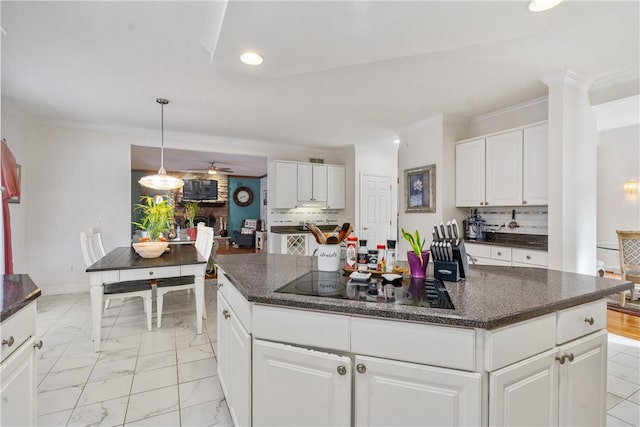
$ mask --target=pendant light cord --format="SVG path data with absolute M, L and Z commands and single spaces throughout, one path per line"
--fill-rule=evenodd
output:
M 164 113 L 163 115 L 164 109 L 164 103 L 161 102 L 161 168 L 164 168 L 163 164 L 164 140 Z

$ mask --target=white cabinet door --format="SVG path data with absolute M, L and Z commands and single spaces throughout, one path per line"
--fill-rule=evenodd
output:
M 228 367 L 231 378 L 230 384 L 230 393 L 227 402 L 233 423 L 237 426 L 248 426 L 251 422 L 251 337 L 242 325 L 233 311 L 231 311 L 231 316 L 226 320 L 229 324 L 229 333 L 228 337 L 229 353 Z
M 343 209 L 346 207 L 345 182 L 346 175 L 344 166 L 335 166 L 329 165 L 327 168 L 327 208 L 332 209 Z
M 217 361 L 217 367 L 219 379 L 225 396 L 230 396 L 230 384 L 231 378 L 229 364 L 230 357 L 229 354 L 230 349 L 229 340 L 229 325 L 225 318 L 225 316 L 230 312 L 230 308 L 220 291 L 217 294 L 217 349 L 216 353 Z
M 434 367 L 416 364 L 362 356 L 355 356 L 355 426 L 436 426 L 481 425 L 481 374 Z
M 489 426 L 521 426 L 525 425 L 548 426 L 558 425 L 558 363 L 555 359 L 558 351 L 554 348 L 538 355 L 508 366 L 489 374 Z
M 536 126 L 524 129 L 523 148 L 523 199 L 522 203 L 525 205 L 548 205 L 548 127 L 546 123 L 542 125 Z
M 305 426 L 309 425 L 328 426 L 346 426 L 351 424 L 351 359 L 344 356 L 255 339 L 253 343 L 253 425 L 260 426 L 266 425 L 275 426 Z
M 18 348 L 13 354 L 3 361 L 0 367 L 0 426 L 30 426 L 37 425 L 36 386 L 37 371 L 34 344 L 35 340 L 32 336 Z
M 274 161 L 275 177 L 274 183 L 275 201 L 275 208 L 295 208 L 297 204 L 297 198 L 298 164 L 291 162 Z
M 308 203 L 324 205 L 327 201 L 327 166 L 323 165 L 319 165 L 300 163 L 297 166 L 297 203 L 299 207 L 302 204 Z
M 456 206 L 461 207 L 476 206 L 480 206 L 484 205 L 485 199 L 485 139 L 479 139 L 462 143 L 456 144 Z
M 512 132 L 493 136 L 486 138 L 486 194 L 485 205 L 496 206 L 522 205 L 523 159 L 523 134 L 522 130 Z
M 601 331 L 583 338 L 571 342 L 566 345 L 560 347 L 559 357 L 567 356 L 560 368 L 559 393 L 559 425 L 576 426 L 585 426 L 606 425 L 607 379 L 607 330 Z
M 218 337 L 217 362 L 219 378 L 234 425 L 246 426 L 251 423 L 251 338 L 220 291 L 217 295 L 218 301 L 217 327 Z

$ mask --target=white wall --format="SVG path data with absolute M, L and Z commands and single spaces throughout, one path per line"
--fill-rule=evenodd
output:
M 431 241 L 431 231 L 434 223 L 444 222 L 456 218 L 461 226 L 461 221 L 464 216 L 455 207 L 455 141 L 468 137 L 468 125 L 466 121 L 442 115 L 436 115 L 403 129 L 399 132 L 401 140 L 398 156 L 400 182 L 398 187 L 399 207 L 399 227 L 411 232 L 418 230 L 427 240 L 427 246 Z M 431 164 L 436 164 L 436 208 L 434 213 L 412 212 L 406 213 L 404 196 L 405 192 L 404 171 L 415 167 L 426 166 Z M 405 239 L 400 239 L 400 244 L 398 248 L 398 258 L 404 260 L 409 246 Z
M 600 132 L 597 150 L 597 195 L 598 199 L 597 218 L 597 241 L 605 243 L 617 243 L 616 230 L 640 230 L 640 198 L 637 194 L 633 196 L 625 196 L 623 189 L 624 182 L 628 180 L 640 180 L 640 125 L 634 125 Z M 599 249 L 597 254 L 599 260 L 605 261 L 605 268 L 609 271 L 619 271 L 619 265 L 618 252 Z

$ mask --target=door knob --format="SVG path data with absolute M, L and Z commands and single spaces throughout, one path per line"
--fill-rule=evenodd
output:
M 585 323 L 589 323 L 587 324 L 592 325 L 594 324 L 594 319 L 593 317 L 589 317 L 584 319 Z
M 363 364 L 358 364 L 356 367 L 357 371 L 360 373 L 365 373 L 366 371 L 366 366 Z
M 561 355 L 563 356 L 557 356 L 556 355 L 555 360 L 558 361 L 561 365 L 565 363 L 566 355 Z
M 15 341 L 13 336 L 10 336 L 8 340 L 2 340 L 2 345 L 8 345 L 6 346 L 10 347 L 14 344 L 14 340 Z
M 223 317 L 224 315 L 225 319 L 228 319 L 230 316 L 230 314 L 228 310 L 226 309 L 224 309 L 223 312 Z
M 346 367 L 342 365 L 340 365 L 337 367 L 337 371 L 339 375 L 345 375 L 347 371 Z
M 573 362 L 574 358 L 574 354 L 572 353 L 570 353 L 570 354 L 566 356 L 569 362 Z
M 33 347 L 37 349 L 42 349 L 43 345 L 43 341 L 42 340 L 38 340 L 40 341 L 34 342 Z
M 363 227 L 363 230 L 366 230 L 364 231 L 368 230 L 368 227 Z

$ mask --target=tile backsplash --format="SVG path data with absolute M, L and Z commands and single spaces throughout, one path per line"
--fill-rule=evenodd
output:
M 301 223 L 308 222 L 315 223 L 319 225 L 332 224 L 337 224 L 340 222 L 338 210 L 329 210 L 317 208 L 297 208 L 284 211 L 280 209 L 269 211 L 269 226 L 296 226 Z
M 494 231 L 502 233 L 527 234 L 544 235 L 548 235 L 548 206 L 500 207 L 490 207 L 478 208 L 478 214 L 486 221 L 484 229 L 488 232 Z M 512 229 L 507 226 L 512 221 L 512 212 L 515 208 L 515 220 L 518 224 L 518 227 Z

